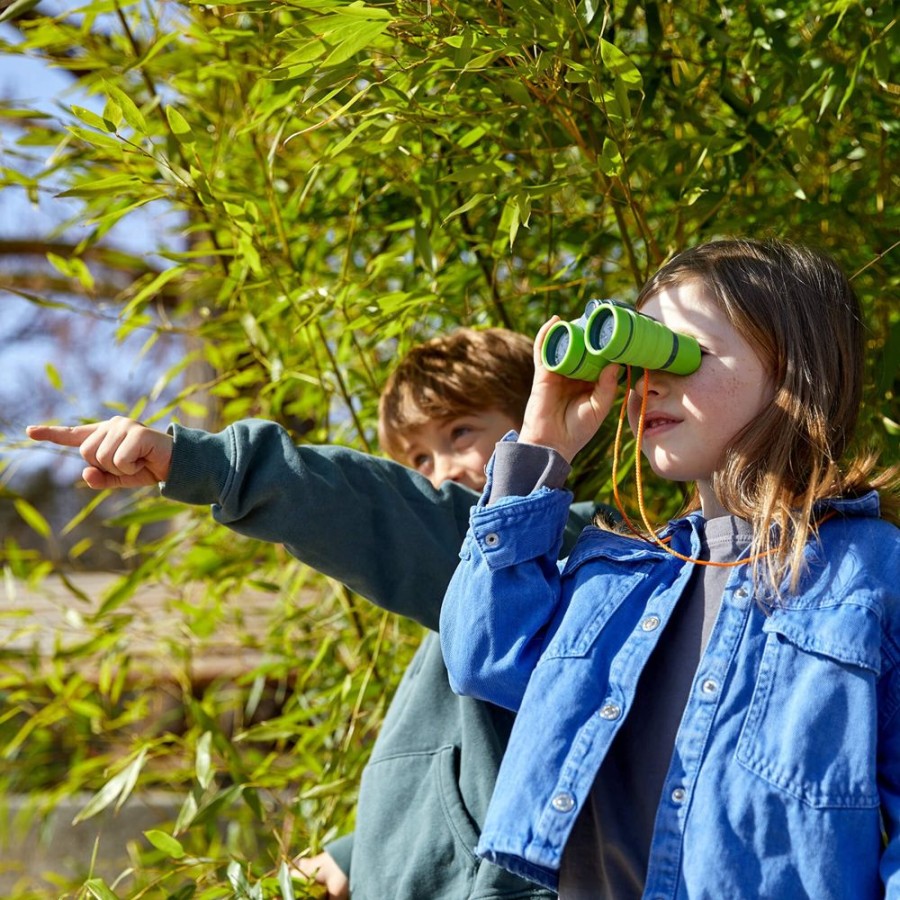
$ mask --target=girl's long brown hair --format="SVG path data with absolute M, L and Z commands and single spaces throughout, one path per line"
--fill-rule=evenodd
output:
M 877 459 L 854 448 L 853 439 L 862 397 L 864 370 L 864 329 L 858 299 L 844 274 L 833 260 L 809 248 L 779 240 L 718 240 L 684 251 L 663 266 L 643 288 L 635 304 L 639 307 L 659 290 L 692 280 L 702 284 L 711 300 L 717 302 L 734 328 L 749 342 L 772 374 L 775 391 L 772 404 L 738 434 L 726 452 L 712 483 L 718 499 L 730 513 L 752 522 L 754 537 L 751 555 L 757 558 L 755 573 L 777 590 L 787 576 L 793 590 L 802 571 L 804 545 L 818 530 L 816 502 L 826 498 L 856 496 L 872 488 L 887 489 L 882 499 L 883 516 L 896 520 L 896 470 L 873 476 Z

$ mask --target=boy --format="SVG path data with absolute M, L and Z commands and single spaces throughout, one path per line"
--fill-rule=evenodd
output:
M 216 435 L 175 425 L 167 435 L 122 418 L 76 427 L 32 426 L 29 437 L 77 447 L 88 464 L 83 478 L 93 489 L 161 484 L 163 496 L 189 503 L 211 504 L 214 519 L 247 536 L 284 544 L 295 557 L 343 583 L 381 607 L 411 617 L 430 629 L 398 688 L 361 781 L 355 833 L 338 840 L 317 857 L 298 862 L 303 871 L 320 881 L 334 900 L 441 900 L 549 898 L 553 895 L 475 857 L 473 852 L 513 717 L 501 708 L 451 693 L 436 634 L 443 593 L 455 568 L 470 509 L 485 482 L 484 467 L 499 439 L 521 423 L 533 376 L 532 341 L 505 330 L 460 330 L 412 349 L 389 379 L 379 405 L 379 440 L 397 463 L 338 447 L 294 446 L 279 425 L 258 421 L 238 422 Z M 573 537 L 588 520 L 594 506 L 585 503 L 573 518 Z

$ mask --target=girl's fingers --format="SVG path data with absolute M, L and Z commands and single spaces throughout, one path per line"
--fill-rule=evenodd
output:
M 82 473 L 82 479 L 92 490 L 104 490 L 119 487 L 119 478 L 95 467 L 86 467 Z

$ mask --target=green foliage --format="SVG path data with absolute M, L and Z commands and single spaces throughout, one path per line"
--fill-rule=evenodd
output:
M 49 259 L 73 291 L 94 297 L 99 268 L 125 265 L 132 276 L 117 295 L 121 336 L 150 327 L 184 334 L 189 356 L 148 391 L 148 399 L 180 378 L 178 397 L 157 417 L 201 418 L 211 428 L 251 415 L 280 420 L 300 439 L 375 449 L 376 398 L 393 361 L 414 343 L 460 324 L 503 325 L 531 333 L 553 312 L 573 317 L 591 296 L 629 297 L 669 253 L 714 236 L 775 234 L 812 243 L 832 252 L 852 274 L 872 326 L 866 437 L 896 460 L 898 335 L 897 105 L 896 19 L 891 4 L 781 2 L 741 4 L 524 0 L 484 3 L 396 0 L 377 5 L 339 0 L 241 0 L 226 6 L 183 2 L 114 5 L 90 0 L 73 16 L 45 16 L 31 3 L 14 3 L 5 13 L 23 37 L 0 51 L 37 56 L 69 73 L 83 97 L 51 115 L 0 107 L 0 115 L 20 129 L 15 153 L 0 170 L 0 185 L 79 201 L 75 251 Z M 123 524 L 120 552 L 132 569 L 98 612 L 96 640 L 46 672 L 9 670 L 1 732 L 7 760 L 64 746 L 76 763 L 38 782 L 58 794 L 89 788 L 98 807 L 158 781 L 176 785 L 186 799 L 177 824 L 146 839 L 131 884 L 175 897 L 290 896 L 282 863 L 350 822 L 355 784 L 387 698 L 416 634 L 328 586 L 319 610 L 290 608 L 291 591 L 306 578 L 274 548 L 245 545 L 197 515 L 155 543 L 144 536 L 156 502 L 145 497 Z M 113 673 L 96 689 L 77 675 L 88 659 L 115 659 L 129 668 L 120 604 L 150 579 L 203 590 L 204 606 L 183 609 L 187 630 L 211 633 L 245 584 L 268 583 L 279 600 L 265 644 L 273 659 L 236 692 L 220 683 L 197 698 L 184 685 L 182 733 L 133 734 L 124 752 L 82 749 L 139 722 L 140 698 L 125 699 Z M 97 255 L 133 215 L 147 208 L 178 212 L 176 242 L 160 235 L 157 267 Z M 581 458 L 574 479 L 579 497 L 609 497 L 612 427 Z M 276 716 L 253 722 L 252 701 L 261 684 L 280 684 L 285 699 Z M 9 545 L 5 562 L 18 577 L 36 577 L 37 558 Z M 680 503 L 671 486 L 653 483 L 651 509 L 661 519 Z M 122 890 L 93 877 L 78 896 L 123 896 Z M 623 448 L 623 493 L 631 498 L 633 446 Z M 40 532 L 47 521 L 23 500 L 18 513 Z M 221 839 L 213 826 L 227 816 L 241 832 Z M 244 724 L 235 731 L 217 723 L 226 710 Z
M 195 897 L 231 897 L 229 884 L 244 881 L 269 896 L 293 857 L 351 827 L 356 785 L 392 691 L 418 640 L 419 629 L 362 603 L 300 567 L 287 565 L 285 552 L 239 539 L 199 518 L 142 547 L 145 561 L 94 598 L 78 593 L 79 577 L 71 577 L 71 598 L 63 604 L 66 622 L 77 621 L 77 640 L 47 644 L 28 652 L 0 651 L 0 782 L 5 796 L 30 792 L 32 807 L 24 823 L 42 819 L 65 798 L 83 798 L 71 824 L 89 830 L 102 820 L 122 821 L 132 863 L 116 877 L 93 875 L 94 885 L 67 883 L 69 897 L 88 897 L 103 884 L 118 897 L 167 896 L 192 883 Z M 170 821 L 138 835 L 128 832 L 124 810 L 147 791 L 166 792 L 178 802 Z M 240 650 L 234 675 L 217 665 L 210 679 L 201 668 L 223 644 Z M 145 623 L 142 614 L 146 584 L 162 584 L 171 601 Z M 46 896 L 45 876 L 38 871 L 21 873 L 22 897 Z M 10 596 L 25 628 L 35 628 L 24 600 Z M 101 861 L 117 848 L 106 832 L 99 843 Z M 297 897 L 311 896 L 301 879 L 294 886 Z M 7 574 L 23 578 L 29 564 Z

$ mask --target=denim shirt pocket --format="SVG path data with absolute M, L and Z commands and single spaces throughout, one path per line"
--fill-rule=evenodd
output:
M 876 684 L 880 669 L 880 622 L 875 612 L 863 605 L 850 603 L 816 608 L 777 608 L 763 623 L 766 641 L 750 703 L 735 753 L 740 764 L 761 778 L 813 808 L 871 808 L 879 805 L 876 777 L 877 709 Z
M 599 634 L 627 600 L 634 614 L 645 605 L 655 581 L 647 579 L 654 573 L 656 561 L 648 556 L 645 546 L 633 539 L 607 535 L 601 532 L 602 537 L 596 541 L 589 539 L 580 542 L 566 561 L 561 573 L 564 615 L 560 626 L 542 654 L 542 659 L 581 657 L 588 655 Z

